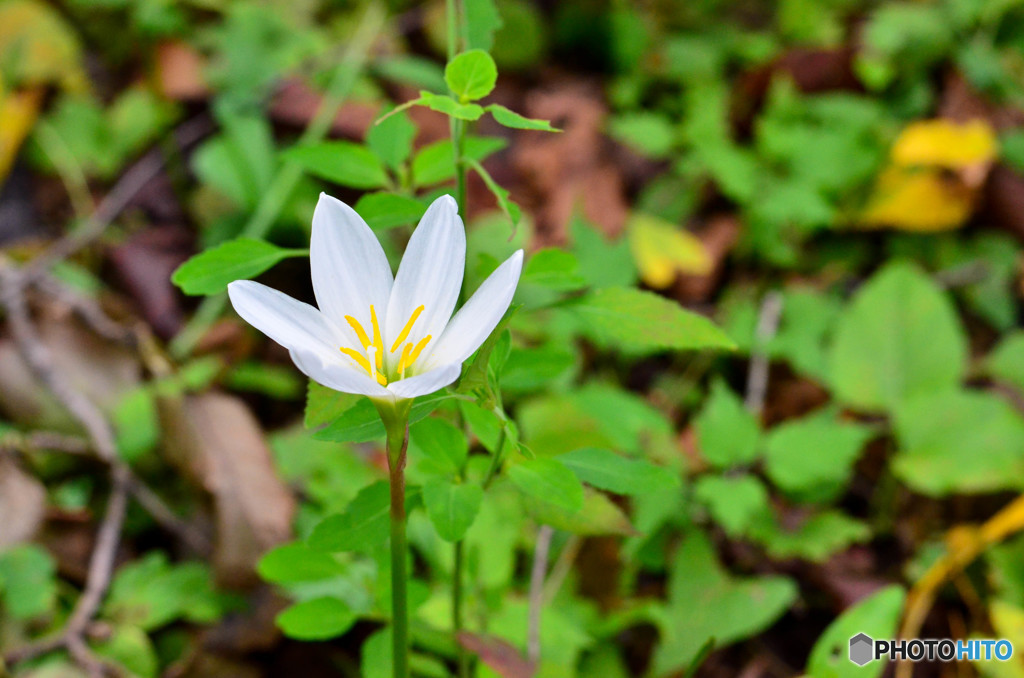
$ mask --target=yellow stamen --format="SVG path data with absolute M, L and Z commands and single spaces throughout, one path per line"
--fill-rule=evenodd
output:
M 404 378 L 404 372 L 409 362 L 409 357 L 414 344 L 411 343 L 406 343 L 403 349 L 398 367 L 399 375 Z
M 388 382 L 385 376 L 381 372 L 377 371 L 376 374 L 376 379 L 378 383 L 382 386 L 386 386 Z
M 408 364 L 414 363 L 422 351 L 430 341 L 432 335 L 426 335 L 415 347 L 409 357 Z
M 372 375 L 371 367 L 369 361 L 366 356 L 351 348 L 341 347 L 340 351 L 354 360 L 368 373 Z
M 375 310 L 373 304 L 370 307 L 371 318 L 373 333 L 373 346 L 376 347 L 376 366 L 378 369 L 382 367 L 383 363 L 383 342 Z
M 398 336 L 390 350 L 391 353 L 394 353 L 406 338 L 411 330 L 413 325 L 418 317 L 424 309 L 424 305 L 419 305 L 412 313 L 408 321 Z
M 358 338 L 361 343 L 363 348 L 366 349 L 371 343 L 365 331 L 357 319 L 350 315 L 346 315 L 345 319 L 356 333 Z

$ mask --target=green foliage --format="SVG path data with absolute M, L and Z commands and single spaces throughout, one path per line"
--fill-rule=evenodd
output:
M 389 515 L 390 497 L 388 483 L 381 481 L 362 489 L 343 512 L 328 517 L 318 524 L 308 539 L 309 548 L 328 553 L 335 553 L 347 551 L 367 551 L 381 545 L 387 540 L 389 533 Z
M 708 400 L 695 421 L 696 431 L 702 457 L 717 467 L 723 468 L 752 462 L 757 456 L 760 437 L 760 428 L 756 418 L 744 408 L 743 403 L 724 382 L 718 380 L 713 384 Z
M 423 501 L 428 516 L 442 539 L 452 542 L 461 540 L 473 523 L 479 511 L 483 495 L 483 489 L 478 484 L 453 482 L 446 478 L 436 478 L 423 486 Z
M 905 592 L 900 586 L 889 586 L 878 591 L 849 608 L 828 627 L 817 640 L 808 660 L 806 673 L 815 678 L 877 678 L 885 668 L 884 662 L 873 662 L 861 667 L 848 660 L 850 638 L 862 632 L 873 638 L 891 638 L 895 636 L 903 607 Z
M 831 381 L 837 396 L 847 403 L 867 411 L 892 410 L 916 395 L 953 390 L 964 374 L 966 358 L 966 340 L 952 305 L 940 290 L 917 268 L 897 261 L 888 265 L 874 276 L 857 294 L 839 319 L 830 358 Z
M 557 460 L 572 470 L 580 480 L 596 488 L 619 494 L 630 495 L 676 487 L 680 481 L 665 469 L 645 461 L 625 458 L 609 450 L 594 448 L 581 448 L 558 456 Z
M 359 189 L 374 189 L 387 186 L 388 180 L 384 164 L 378 155 L 366 147 L 355 143 L 343 141 L 329 141 L 311 145 L 293 147 L 284 152 L 283 159 L 296 163 L 309 173 L 342 186 Z
M 294 604 L 277 616 L 275 621 L 280 629 L 291 638 L 310 641 L 325 640 L 342 635 L 354 624 L 357 618 L 355 614 L 343 600 L 331 597 L 321 597 Z
M 535 501 L 547 503 L 570 512 L 577 512 L 583 508 L 584 498 L 583 488 L 577 476 L 564 464 L 554 459 L 546 458 L 534 458 L 515 464 L 508 471 L 509 479 L 525 496 Z
M 238 238 L 209 249 L 190 259 L 176 269 L 171 280 L 188 295 L 208 295 L 224 291 L 229 283 L 235 280 L 253 278 L 268 270 L 283 259 L 299 256 L 308 256 L 308 251 L 282 248 L 262 240 L 247 238 Z
M 473 49 L 455 56 L 447 65 L 445 69 L 445 81 L 451 91 L 462 102 L 474 101 L 486 97 L 494 88 L 497 78 L 497 67 L 492 57 L 486 51 L 479 49 Z
M 104 605 L 104 614 L 114 620 L 147 631 L 157 629 L 178 620 L 185 620 L 201 623 L 209 623 L 217 620 L 225 610 L 225 598 L 214 590 L 211 573 L 207 565 L 198 562 L 171 564 L 163 552 L 151 551 L 140 559 L 122 567 L 116 572 Z
M 53 559 L 48 552 L 38 546 L 26 544 L 3 551 L 0 555 L 0 599 L 4 611 L 14 619 L 25 620 L 35 618 L 52 611 L 56 603 L 57 585 L 55 575 L 56 567 Z

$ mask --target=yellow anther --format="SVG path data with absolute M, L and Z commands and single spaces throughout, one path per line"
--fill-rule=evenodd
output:
M 354 360 L 369 374 L 372 375 L 371 367 L 369 361 L 366 356 L 351 348 L 341 347 L 340 351 Z
M 414 363 L 431 339 L 431 335 L 427 335 L 413 348 L 407 364 L 411 364 Z
M 373 345 L 376 349 L 376 366 L 378 369 L 382 367 L 383 363 L 383 343 L 379 325 L 373 304 L 370 307 L 371 318 L 373 333 Z
M 390 350 L 393 354 L 405 340 L 419 315 L 423 312 L 424 306 L 420 304 L 412 313 L 406 324 L 399 334 Z
M 370 346 L 371 343 L 365 331 L 357 319 L 350 315 L 345 315 L 346 320 L 355 332 L 363 348 L 365 349 Z
M 376 379 L 379 384 L 383 386 L 386 386 L 388 382 L 385 376 L 378 370 L 376 373 Z
M 401 377 L 404 377 L 404 372 L 409 362 L 409 357 L 414 344 L 411 343 L 405 343 L 398 366 L 398 371 Z

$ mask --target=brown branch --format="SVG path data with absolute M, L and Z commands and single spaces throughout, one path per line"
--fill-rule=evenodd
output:
M 552 527 L 543 524 L 538 531 L 531 573 L 529 599 L 528 641 L 527 654 L 529 662 L 535 666 L 539 665 L 541 649 L 540 636 L 541 617 L 544 601 L 544 580 L 546 573 L 550 546 L 554 531 Z
M 772 291 L 763 296 L 750 359 L 746 391 L 745 406 L 748 411 L 759 417 L 763 410 L 769 381 L 770 359 L 768 345 L 777 333 L 783 307 L 783 298 L 780 292 Z

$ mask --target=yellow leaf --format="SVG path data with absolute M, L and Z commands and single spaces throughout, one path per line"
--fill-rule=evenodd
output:
M 908 231 L 929 232 L 951 230 L 963 225 L 972 212 L 974 192 L 952 177 L 945 176 L 940 169 L 929 169 L 915 170 L 894 166 L 883 171 L 879 177 L 872 196 L 861 218 L 864 224 L 870 226 L 888 226 Z
M 713 268 L 713 261 L 703 244 L 698 238 L 666 221 L 650 215 L 634 214 L 628 223 L 628 235 L 632 253 L 642 280 L 652 288 L 663 289 L 672 284 L 678 274 L 707 275 Z
M 43 96 L 42 88 L 18 92 L 7 91 L 0 87 L 0 185 L 5 180 L 23 141 L 31 129 L 37 117 Z
M 78 92 L 88 89 L 88 82 L 81 64 L 81 48 L 77 35 L 53 8 L 37 0 L 7 0 L 0 3 L 0 67 L 11 80 L 8 84 L 12 86 L 31 86 L 58 83 L 65 89 Z
M 998 147 L 996 135 L 992 127 L 984 120 L 974 120 L 963 124 L 944 119 L 913 122 L 903 130 L 892 148 L 891 155 L 893 164 L 905 166 L 928 166 L 952 169 L 961 169 L 977 165 L 989 164 L 996 158 Z

